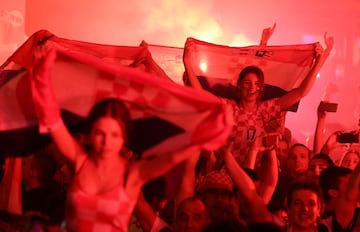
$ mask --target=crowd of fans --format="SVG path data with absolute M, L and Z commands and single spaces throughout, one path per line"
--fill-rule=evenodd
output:
M 96 103 L 89 113 L 85 130 L 81 134 L 73 135 L 63 124 L 56 101 L 50 90 L 51 62 L 42 58 L 55 59 L 56 51 L 50 46 L 41 48 L 35 56 L 37 61 L 33 70 L 32 83 L 35 87 L 34 99 L 40 123 L 47 128 L 53 143 L 32 154 L 28 154 L 22 158 L 22 203 L 23 215 L 17 216 L 1 211 L 0 231 L 173 231 L 177 232 L 194 231 L 342 231 L 358 231 L 360 227 L 358 202 L 360 175 L 358 127 L 352 133 L 358 141 L 343 141 L 339 139 L 343 133 L 338 130 L 324 140 L 323 135 L 327 111 L 324 107 L 318 107 L 314 147 L 310 148 L 303 144 L 294 142 L 291 137 L 291 131 L 284 126 L 285 111 L 309 92 L 317 74 L 332 49 L 333 39 L 325 36 L 326 49 L 317 44 L 315 62 L 308 75 L 298 88 L 281 97 L 262 102 L 259 101 L 264 85 L 264 77 L 261 69 L 255 66 L 248 66 L 241 71 L 237 84 L 237 101 L 223 100 L 223 104 L 234 109 L 234 130 L 226 143 L 216 151 L 189 149 L 167 156 L 140 159 L 131 152 L 123 152 L 124 146 L 129 142 L 131 121 L 125 105 L 117 99 L 104 99 Z M 175 194 L 166 194 L 168 182 L 161 176 L 181 162 L 183 166 Z M 190 85 L 198 89 L 202 88 L 188 64 L 188 57 L 185 50 L 184 62 Z M 339 147 L 347 148 L 340 160 L 333 160 L 330 152 Z

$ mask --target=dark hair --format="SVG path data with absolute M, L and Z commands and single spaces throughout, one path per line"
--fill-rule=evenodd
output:
M 0 158 L 0 184 L 2 180 L 2 179 L 4 175 L 5 158 L 2 156 Z M 3 154 L 2 152 L 1 154 Z
M 205 171 L 206 167 L 207 161 L 208 158 L 206 157 L 210 152 L 206 150 L 202 149 L 200 153 L 199 159 L 198 160 L 195 166 L 195 175 L 197 176 L 201 174 Z
M 280 136 L 279 138 L 279 142 L 282 141 L 286 143 L 289 150 L 290 146 L 290 142 L 287 137 L 283 135 L 284 136 Z
M 204 202 L 199 198 L 194 196 L 189 196 L 191 197 L 188 197 L 180 201 L 178 205 L 177 210 L 178 212 L 185 204 L 189 203 L 200 202 L 204 207 L 206 209 L 206 206 Z M 207 211 L 205 210 L 206 215 L 204 216 L 208 216 L 207 213 Z
M 248 226 L 248 231 L 251 232 L 261 232 L 266 231 L 277 232 L 281 232 L 285 231 L 283 227 L 281 227 L 278 225 L 274 223 L 270 222 L 263 222 L 261 223 L 250 223 Z
M 335 165 L 333 161 L 327 154 L 319 153 L 315 155 L 310 159 L 312 160 L 319 159 L 323 160 L 327 162 L 329 166 L 330 167 Z
M 238 221 L 236 220 L 216 220 L 214 221 L 213 221 L 205 227 L 202 231 L 203 232 L 224 232 L 222 231 L 231 232 L 243 232 L 248 231 L 246 226 Z
M 330 196 L 328 192 L 331 189 L 338 189 L 339 187 L 339 178 L 347 176 L 351 174 L 352 170 L 348 168 L 337 166 L 333 166 L 327 168 L 322 171 L 319 177 L 319 183 L 323 196 L 325 200 L 326 201 L 330 200 Z
M 37 170 L 39 174 L 39 181 L 43 184 L 45 184 L 52 180 L 53 176 L 54 176 L 57 169 L 57 163 L 55 159 L 52 154 L 43 151 L 39 151 L 29 157 L 30 163 L 32 168 Z
M 251 178 L 253 182 L 259 181 L 260 179 L 259 175 L 257 174 L 255 170 L 248 168 L 243 168 L 243 169 L 247 175 Z
M 308 159 L 310 163 L 312 151 L 305 145 L 301 143 L 296 143 L 294 144 L 289 148 L 289 152 L 287 153 L 291 154 L 292 150 L 296 147 L 301 147 L 305 148 L 308 152 Z
M 166 199 L 165 192 L 166 194 L 166 181 L 163 177 L 159 177 L 148 182 L 143 185 L 142 190 L 145 200 L 156 210 L 161 210 L 160 206 L 158 204 L 160 201 Z
M 285 207 L 284 207 L 283 203 L 273 202 L 269 201 L 271 202 L 267 205 L 267 209 L 272 213 L 276 212 L 277 211 L 282 210 L 286 211 Z
M 295 191 L 302 190 L 307 190 L 312 192 L 316 194 L 320 203 L 322 209 L 323 203 L 323 199 L 321 191 L 319 186 L 316 181 L 312 180 L 314 179 L 304 178 L 300 178 L 302 179 L 297 179 L 294 181 L 288 186 L 286 195 L 285 204 L 288 207 L 290 207 L 293 199 L 293 194 Z
M 255 74 L 258 78 L 259 82 L 261 83 L 260 88 L 260 94 L 258 100 L 260 100 L 264 85 L 264 74 L 262 70 L 259 67 L 255 66 L 248 66 L 241 70 L 241 71 L 237 80 L 237 84 L 236 87 L 238 90 L 241 81 L 249 74 L 251 73 Z M 240 101 L 240 97 L 237 92 L 235 98 L 236 102 L 238 102 Z
M 89 135 L 95 122 L 100 118 L 108 116 L 113 118 L 118 121 L 124 133 L 125 144 L 128 144 L 129 140 L 131 137 L 131 120 L 129 112 L 126 106 L 123 102 L 116 98 L 106 98 L 99 101 L 94 105 L 90 111 L 86 120 L 84 130 L 85 134 Z

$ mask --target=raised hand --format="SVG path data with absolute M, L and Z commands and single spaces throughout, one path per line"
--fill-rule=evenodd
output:
M 320 153 L 329 154 L 331 150 L 337 147 L 346 147 L 346 144 L 342 144 L 337 141 L 337 136 L 343 132 L 341 131 L 335 131 L 329 136 L 327 140 L 323 146 Z
M 267 43 L 269 39 L 272 35 L 276 27 L 276 23 L 275 22 L 272 28 L 268 27 L 269 28 L 264 28 L 262 32 L 262 36 L 261 38 L 260 45 L 263 46 L 267 45 Z
M 326 49 L 325 49 L 324 53 L 327 57 L 329 55 L 332 49 L 334 44 L 334 40 L 333 37 L 328 37 L 327 35 L 327 31 L 324 35 L 324 40 L 326 45 Z
M 43 73 L 51 70 L 53 65 L 56 58 L 56 47 L 55 47 L 53 42 L 47 41 L 47 42 L 39 44 L 39 45 L 35 47 L 35 48 L 32 55 L 33 59 L 33 65 L 32 70 L 38 74 L 42 75 L 46 73 Z
M 320 43 L 318 42 L 316 43 L 315 44 L 315 55 L 316 53 L 315 57 L 317 58 L 324 57 L 323 54 L 324 56 L 324 49 Z
M 56 101 L 56 99 L 52 89 L 51 80 L 52 68 L 54 65 L 57 54 L 57 50 L 56 43 L 49 41 L 45 42 L 35 46 L 32 56 L 33 58 L 33 65 L 30 70 L 32 95 L 37 115 L 39 122 L 39 128 L 41 133 L 48 132 L 53 129 L 61 125 L 60 108 Z

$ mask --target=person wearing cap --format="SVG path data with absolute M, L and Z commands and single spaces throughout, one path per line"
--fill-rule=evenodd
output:
M 208 211 L 209 217 L 211 221 L 215 220 L 219 220 L 232 219 L 235 215 L 234 205 L 233 200 L 233 182 L 230 176 L 223 170 L 219 171 L 212 171 L 208 173 L 205 177 L 203 183 L 199 187 L 198 191 L 202 194 L 202 199 L 206 206 Z

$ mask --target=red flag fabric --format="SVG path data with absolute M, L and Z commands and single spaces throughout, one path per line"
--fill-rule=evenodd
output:
M 173 81 L 181 85 L 183 85 L 183 77 L 185 69 L 183 63 L 183 48 L 158 45 L 152 44 L 148 44 L 148 48 L 151 53 L 152 57 L 154 60 L 164 71 Z
M 166 78 L 159 78 L 159 76 L 149 63 L 152 58 L 147 46 L 136 47 L 104 45 L 71 40 L 57 37 L 45 30 L 36 33 L 27 40 L 7 61 L 2 70 L 9 69 L 10 65 L 15 65 L 19 68 L 29 69 L 32 65 L 32 52 L 34 47 L 48 39 L 61 47 L 53 71 L 52 83 L 55 95 L 62 109 L 80 117 L 84 117 L 90 108 L 96 101 L 105 97 L 117 97 L 127 103 L 133 120 L 138 121 L 156 118 L 159 125 L 173 125 L 176 129 L 171 137 L 161 137 L 169 145 L 161 145 L 159 140 L 154 144 L 148 144 L 143 150 L 156 146 L 156 152 L 170 152 L 191 145 L 196 145 L 208 149 L 214 149 L 220 146 L 227 138 L 231 130 L 232 117 L 215 96 L 205 93 L 200 93 L 190 88 L 181 86 Z M 1 131 L 19 129 L 36 124 L 36 119 L 30 96 L 29 81 L 27 72 L 22 72 L 21 74 L 5 83 L 0 90 L 0 96 L 3 115 L 0 126 Z M 10 97 L 11 104 L 7 104 L 4 99 L 6 94 Z M 6 117 L 8 112 L 13 112 L 17 117 Z M 156 128 L 156 133 L 162 133 L 161 128 Z M 150 133 L 147 131 L 142 134 Z
M 188 38 L 185 44 L 184 52 L 188 53 L 192 60 L 192 68 L 199 79 L 204 88 L 217 95 L 226 98 L 233 99 L 237 79 L 240 72 L 243 68 L 250 65 L 254 65 L 259 67 L 263 70 L 265 78 L 265 87 L 262 100 L 265 100 L 281 96 L 299 85 L 309 72 L 315 58 L 314 45 L 315 44 L 273 46 L 261 46 L 233 47 L 209 43 L 192 38 Z M 190 46 L 195 46 L 195 49 L 189 49 Z M 297 107 L 290 109 L 296 111 Z
M 71 40 L 58 37 L 47 31 L 43 30 L 32 35 L 0 68 L 0 105 L 2 110 L 0 114 L 0 137 L 1 149 L 6 150 L 7 155 L 11 153 L 27 152 L 35 150 L 46 142 L 50 141 L 49 137 L 44 137 L 38 133 L 36 115 L 32 101 L 29 76 L 28 70 L 33 66 L 32 54 L 35 47 L 48 40 L 60 47 L 52 72 L 52 87 L 62 112 L 62 116 L 66 124 L 71 128 L 77 126 L 86 115 L 95 102 L 105 97 L 117 97 L 126 103 L 130 111 L 134 126 L 135 138 L 130 148 L 136 152 L 144 155 L 151 154 L 167 154 L 191 146 L 208 149 L 216 149 L 224 143 L 231 132 L 232 126 L 232 114 L 220 102 L 218 98 L 205 92 L 199 92 L 189 87 L 180 85 L 171 80 L 153 59 L 149 50 L 149 46 L 155 46 L 144 43 L 137 47 L 104 45 Z M 3 195 L 13 204 L 19 204 L 19 199 L 10 199 L 10 195 Z M 172 179 L 169 187 L 175 187 L 176 180 Z M 15 174 L 20 174 L 13 169 Z

